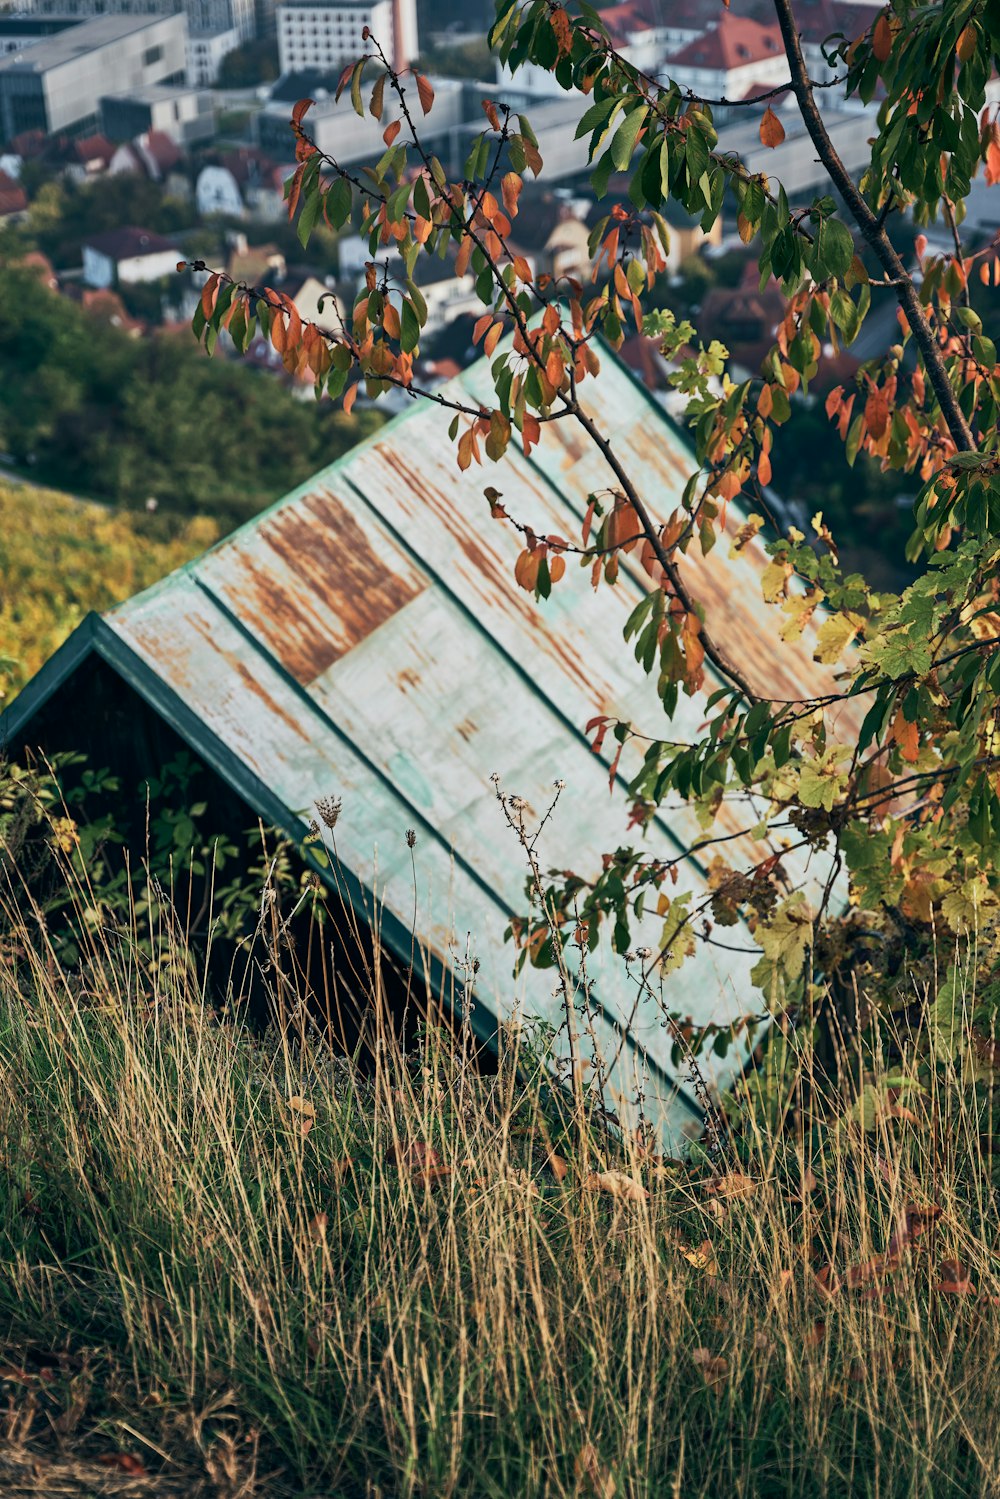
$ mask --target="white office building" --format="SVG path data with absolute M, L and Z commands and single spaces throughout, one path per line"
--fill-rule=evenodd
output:
M 402 71 L 416 58 L 418 51 L 416 0 L 286 0 L 276 7 L 279 60 L 282 73 L 310 70 L 335 72 L 371 49 L 364 36 L 366 28 L 398 70 Z

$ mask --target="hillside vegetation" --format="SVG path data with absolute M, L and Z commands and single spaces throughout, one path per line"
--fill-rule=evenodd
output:
M 217 540 L 219 525 L 206 517 L 171 519 L 119 512 L 46 490 L 0 480 L 0 707 L 11 698 L 91 610 L 101 611 L 146 587 Z

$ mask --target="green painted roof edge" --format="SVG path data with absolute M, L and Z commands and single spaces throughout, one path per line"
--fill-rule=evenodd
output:
M 0 716 L 0 748 L 23 737 L 33 717 L 91 654 L 108 663 L 126 685 L 183 738 L 184 742 L 265 821 L 301 843 L 301 820 L 196 714 L 98 614 L 90 612 Z M 336 874 L 314 858 L 308 848 L 299 847 L 308 864 L 331 890 L 346 897 L 354 913 L 368 926 L 372 925 L 364 897 L 373 893 L 346 865 L 338 863 Z M 379 929 L 394 958 L 405 966 L 410 962 L 413 938 L 400 919 L 383 905 L 379 914 Z M 454 1015 L 456 1008 L 449 997 L 449 971 L 437 956 L 417 948 L 428 968 L 427 982 L 436 1000 Z M 479 1042 L 495 1048 L 497 1031 L 496 1020 L 485 1005 L 475 1005 L 466 1018 Z

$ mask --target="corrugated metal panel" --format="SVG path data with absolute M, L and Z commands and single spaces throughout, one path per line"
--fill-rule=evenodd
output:
M 410 923 L 413 897 L 406 827 L 419 830 L 419 932 L 447 968 L 469 935 L 481 969 L 477 1000 L 497 1016 L 528 1010 L 556 1017 L 551 974 L 528 973 L 515 985 L 502 933 L 510 913 L 523 907 L 524 855 L 502 821 L 489 778 L 494 771 L 538 813 L 548 806 L 556 778 L 567 783 L 557 816 L 546 831 L 542 856 L 548 865 L 591 871 L 624 837 L 624 793 L 609 796 L 607 761 L 592 754 L 581 728 L 594 713 L 620 713 L 654 735 L 667 731 L 662 712 L 621 637 L 622 625 L 644 586 L 633 568 L 620 588 L 592 592 L 585 573 L 566 579 L 541 606 L 514 585 L 511 566 L 521 543 L 511 528 L 487 520 L 483 487 L 496 483 L 511 514 L 540 531 L 577 537 L 590 490 L 610 484 L 600 456 L 566 421 L 551 425 L 530 461 L 515 451 L 500 469 L 458 471 L 446 433 L 448 415 L 427 405 L 408 414 L 196 562 L 106 616 L 111 630 L 223 745 L 289 809 L 308 822 L 314 798 L 331 793 L 344 797 L 336 844 L 342 861 L 365 884 L 376 878 L 378 895 L 404 928 Z M 760 684 L 779 696 L 800 697 L 830 686 L 830 674 L 810 661 L 811 642 L 784 648 L 759 591 L 760 548 L 731 563 L 722 543 L 708 559 L 683 563 L 724 644 Z M 670 1043 L 655 1005 L 640 1003 L 621 963 L 604 949 L 594 957 L 599 1037 L 615 1051 L 618 1026 L 635 1017 L 614 1081 L 628 1095 L 642 1072 L 667 1136 L 691 1127 L 692 1106 L 671 1083 Z M 656 514 L 666 516 L 678 502 L 693 460 L 680 434 L 615 362 L 609 359 L 594 392 L 619 454 Z M 669 987 L 670 1002 L 702 1023 L 742 1013 L 751 1005 L 752 941 L 734 928 L 735 953 L 703 946 Z M 666 809 L 652 830 L 651 845 L 670 857 L 699 833 L 689 810 Z M 670 733 L 698 736 L 704 702 L 684 700 Z M 477 366 L 456 381 L 456 394 L 483 393 L 486 373 Z M 733 1052 L 717 1074 L 723 1083 L 741 1062 Z M 680 886 L 704 887 L 694 862 Z

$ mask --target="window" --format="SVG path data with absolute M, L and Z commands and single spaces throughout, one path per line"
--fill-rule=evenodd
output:
M 161 61 L 163 54 L 163 48 L 160 46 L 154 46 L 145 50 L 143 54 L 143 62 L 145 66 L 149 66 Z

